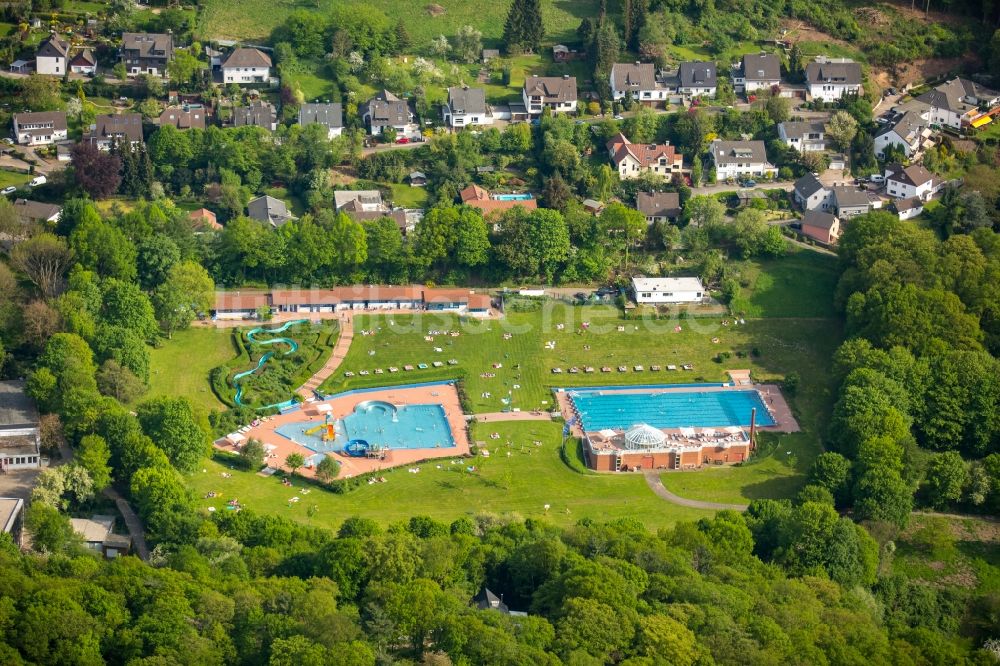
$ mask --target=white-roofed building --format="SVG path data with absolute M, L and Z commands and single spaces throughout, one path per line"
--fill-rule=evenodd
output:
M 700 279 L 693 277 L 669 278 L 645 278 L 635 277 L 633 281 L 633 288 L 636 302 L 640 304 L 689 303 L 698 303 L 704 300 L 706 291 Z

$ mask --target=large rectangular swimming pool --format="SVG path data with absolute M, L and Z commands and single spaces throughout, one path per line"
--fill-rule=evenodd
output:
M 703 427 L 750 426 L 751 409 L 756 408 L 756 424 L 763 427 L 776 425 L 758 391 L 753 389 L 740 390 L 710 391 L 694 389 L 690 391 L 668 391 L 652 389 L 646 391 L 630 393 L 607 391 L 568 390 L 568 394 L 577 409 L 585 431 L 596 431 L 604 429 L 627 429 L 636 424 L 644 423 L 659 429 L 674 429 L 684 427 Z

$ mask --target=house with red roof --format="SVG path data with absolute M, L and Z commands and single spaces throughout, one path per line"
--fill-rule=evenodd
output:
M 683 166 L 683 156 L 675 151 L 675 148 L 668 143 L 660 144 L 635 144 L 628 140 L 622 133 L 617 133 L 606 145 L 611 161 L 615 166 L 622 180 L 638 178 L 647 172 L 667 179 L 682 172 Z

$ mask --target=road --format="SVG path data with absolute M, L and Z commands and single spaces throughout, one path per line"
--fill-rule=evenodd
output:
M 749 507 L 743 504 L 732 504 L 692 500 L 675 495 L 664 487 L 661 480 L 659 471 L 653 470 L 648 470 L 644 472 L 644 477 L 649 488 L 660 498 L 677 505 L 690 508 L 710 510 L 733 510 L 743 512 Z

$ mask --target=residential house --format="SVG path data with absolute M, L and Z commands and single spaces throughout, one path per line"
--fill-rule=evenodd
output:
M 612 66 L 610 77 L 610 85 L 613 99 L 617 101 L 629 97 L 645 105 L 652 106 L 668 101 L 670 94 L 676 90 L 676 86 L 670 84 L 666 78 L 657 72 L 653 63 L 617 63 Z
M 48 223 L 57 223 L 61 217 L 62 207 L 56 204 L 50 204 L 24 199 L 15 199 L 13 206 L 15 212 L 21 220 L 26 222 L 43 224 Z
M 407 179 L 411 187 L 421 187 L 426 186 L 427 182 L 427 176 L 423 172 L 417 171 L 413 171 L 408 175 Z
M 123 113 L 121 114 L 105 114 L 96 116 L 94 124 L 83 137 L 83 141 L 88 141 L 104 151 L 109 150 L 114 142 L 122 143 L 128 141 L 134 146 L 143 142 L 142 115 L 137 113 Z
M 968 79 L 954 78 L 917 97 L 916 101 L 926 106 L 928 111 L 927 118 L 930 123 L 949 127 L 959 130 L 966 128 L 979 128 L 992 121 L 1000 101 L 1000 92 L 986 88 Z
M 114 517 L 109 515 L 93 515 L 90 519 L 76 518 L 71 518 L 70 521 L 73 531 L 80 536 L 86 548 L 99 552 L 106 559 L 112 559 L 127 554 L 131 548 L 131 538 L 125 535 L 121 535 L 113 533 Z
M 893 202 L 892 207 L 896 212 L 900 220 L 909 220 L 923 213 L 923 206 L 924 202 L 918 197 L 902 199 Z
M 749 141 L 730 141 L 714 140 L 710 145 L 710 150 L 715 167 L 717 180 L 725 180 L 750 176 L 763 177 L 776 175 L 777 170 L 767 159 L 764 141 L 755 140 Z
M 886 193 L 891 196 L 902 199 L 917 198 L 925 202 L 930 200 L 942 183 L 936 183 L 933 176 L 924 166 L 915 164 L 906 167 L 896 164 L 885 166 Z
M 90 48 L 84 48 L 76 53 L 69 61 L 69 68 L 71 73 L 91 75 L 96 74 L 97 68 L 97 63 L 96 58 Z
M 206 111 L 205 107 L 201 105 L 185 105 L 181 106 L 170 106 L 164 109 L 158 120 L 158 124 L 161 126 L 171 125 L 180 130 L 195 129 L 205 129 L 207 124 Z
M 247 205 L 248 217 L 271 225 L 272 227 L 277 228 L 294 219 L 287 206 L 284 201 L 275 198 L 268 195 L 264 195 L 251 200 Z
M 205 208 L 190 212 L 189 217 L 195 230 L 200 232 L 209 231 L 221 231 L 223 227 L 217 220 L 216 214 L 212 211 Z
M 381 193 L 377 190 L 339 190 L 334 192 L 334 196 L 335 210 L 339 211 L 349 206 L 363 212 L 383 212 L 388 210 L 383 201 Z
M 835 244 L 839 238 L 841 233 L 840 223 L 837 217 L 830 213 L 816 210 L 807 210 L 801 220 L 801 231 L 804 235 L 826 244 Z
M 701 303 L 707 295 L 707 291 L 700 280 L 695 277 L 667 278 L 651 278 L 633 277 L 632 284 L 636 304 Z
M 68 138 L 67 122 L 67 116 L 65 112 L 29 112 L 13 114 L 13 132 L 15 141 L 19 144 L 26 145 L 48 145 Z
M 411 110 L 407 101 L 400 98 L 386 90 L 382 90 L 370 100 L 364 104 L 361 110 L 361 114 L 364 121 L 370 128 L 371 135 L 381 135 L 386 128 L 393 128 L 398 136 L 405 137 L 419 136 L 419 128 L 415 121 L 415 117 Z
M 145 33 L 124 33 L 122 37 L 121 60 L 126 68 L 127 76 L 137 76 L 141 74 L 146 74 L 163 77 L 167 75 L 167 66 L 173 57 L 174 49 L 173 35 L 169 34 Z
M 63 76 L 68 72 L 69 49 L 69 43 L 61 39 L 58 35 L 52 34 L 40 43 L 36 53 L 36 73 L 41 74 L 59 76 Z
M 910 158 L 924 149 L 932 140 L 934 133 L 930 128 L 930 123 L 925 117 L 915 110 L 911 110 L 904 113 L 893 122 L 882 125 L 874 137 L 874 149 L 876 154 L 881 156 L 889 146 L 895 146 L 901 148 L 905 157 Z
M 484 585 L 476 596 L 472 600 L 472 605 L 481 610 L 496 610 L 503 614 L 509 614 L 509 607 L 503 602 L 501 597 L 499 597 L 492 592 Z
M 809 95 L 814 99 L 830 102 L 838 100 L 847 95 L 860 95 L 862 91 L 862 73 L 860 65 L 852 60 L 840 58 L 836 59 L 820 56 L 806 66 L 806 79 Z
M 781 63 L 777 55 L 765 53 L 745 54 L 733 75 L 734 91 L 748 94 L 760 90 L 771 90 L 779 86 L 781 82 Z
M 26 469 L 36 469 L 42 466 L 40 446 L 39 414 L 33 402 L 26 392 L 24 381 L 0 381 L 0 474 L 9 470 Z
M 820 182 L 816 174 L 808 174 L 796 180 L 793 186 L 793 199 L 798 206 L 807 211 L 816 210 L 827 210 L 831 202 L 832 191 Z
M 619 133 L 609 141 L 606 145 L 611 160 L 615 166 L 622 180 L 638 178 L 642 175 L 648 173 L 664 178 L 669 178 L 674 174 L 681 173 L 683 165 L 683 156 L 675 151 L 674 147 L 668 144 L 633 144 L 623 134 Z
M 717 71 L 715 62 L 696 62 L 684 62 L 680 64 L 678 74 L 678 92 L 683 95 L 694 97 L 702 96 L 715 97 L 717 90 Z
M 537 208 L 537 201 L 530 195 L 525 195 L 519 198 L 505 197 L 499 198 L 478 185 L 472 184 L 461 191 L 459 195 L 462 204 L 479 209 L 486 216 L 520 206 L 528 210 L 533 210 Z
M 801 153 L 816 151 L 822 151 L 826 149 L 825 134 L 825 125 L 820 121 L 790 121 L 777 124 L 779 139 L 787 146 L 796 150 Z
M 450 127 L 457 128 L 472 125 L 493 125 L 494 119 L 491 110 L 486 103 L 484 88 L 471 88 L 467 86 L 448 88 L 448 100 L 442 107 L 443 122 Z
M 595 216 L 600 214 L 604 210 L 605 206 L 604 203 L 593 199 L 588 198 L 583 200 L 582 206 L 585 211 Z
M 277 114 L 275 108 L 271 103 L 261 100 L 256 100 L 247 106 L 234 108 L 232 118 L 233 126 L 237 127 L 250 126 L 255 126 L 264 128 L 269 131 L 275 131 L 277 128 Z
M 655 193 L 637 192 L 636 209 L 645 216 L 645 220 L 650 224 L 657 222 L 674 222 L 681 216 L 681 209 L 678 192 L 659 192 Z
M 307 103 L 300 106 L 298 117 L 298 125 L 303 126 L 311 124 L 319 124 L 326 128 L 328 138 L 332 139 L 342 134 L 343 128 L 343 112 L 341 103 Z
M 834 210 L 838 219 L 843 220 L 867 213 L 872 209 L 872 203 L 867 192 L 848 186 L 832 186 L 831 191 L 831 197 L 829 209 Z
M 525 80 L 522 92 L 523 102 L 529 115 L 534 116 L 540 115 L 545 107 L 549 108 L 552 113 L 574 112 L 577 108 L 577 78 L 566 75 L 562 77 L 540 77 L 533 75 Z
M 221 63 L 221 69 L 224 83 L 248 84 L 253 83 L 267 83 L 270 79 L 270 70 L 272 63 L 270 56 L 256 48 L 239 47 L 234 49 Z

